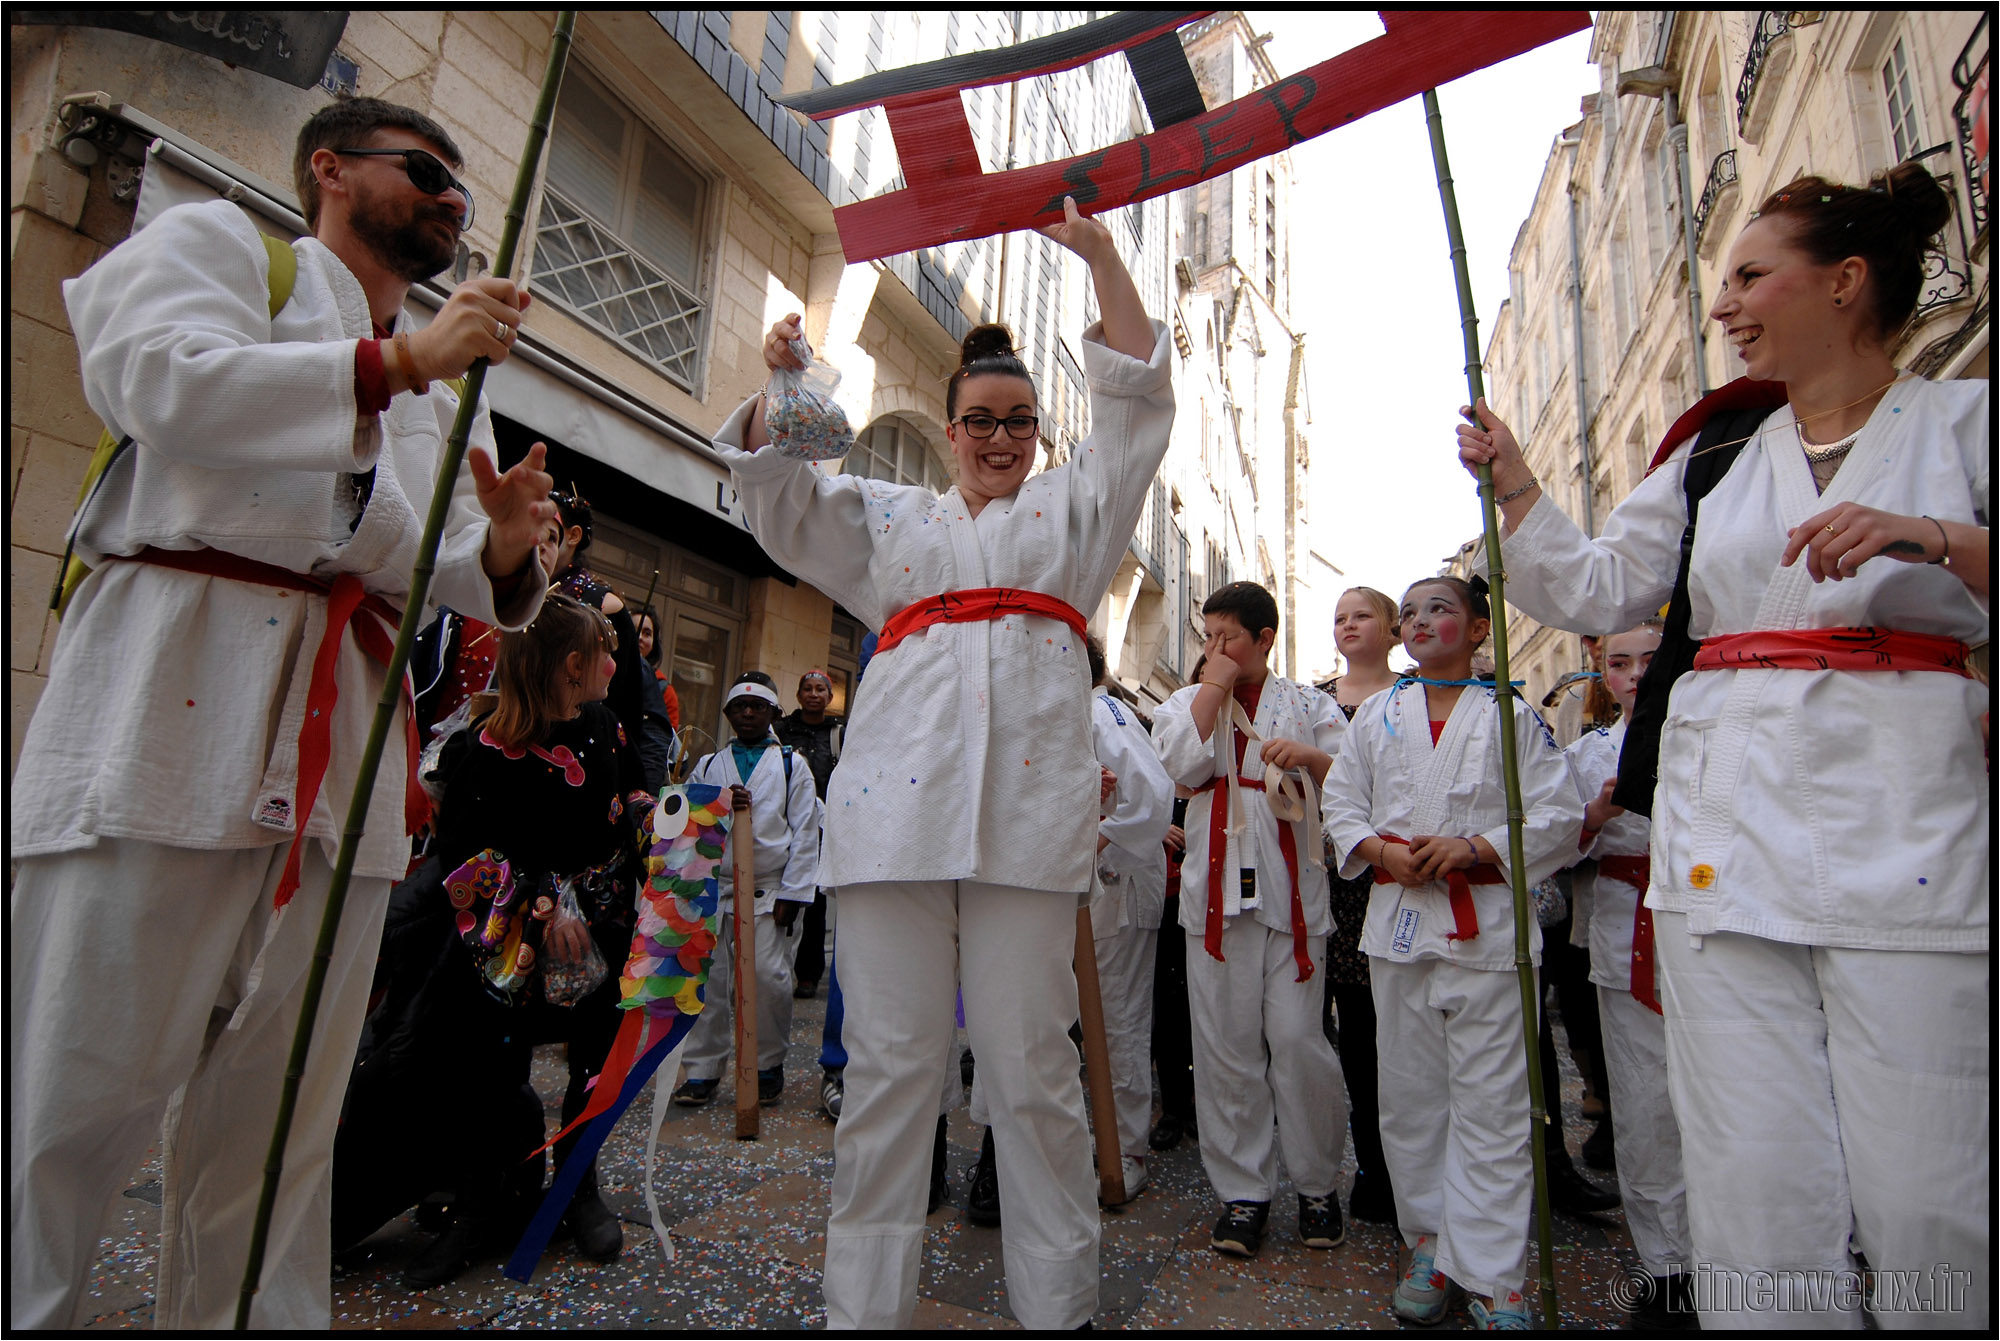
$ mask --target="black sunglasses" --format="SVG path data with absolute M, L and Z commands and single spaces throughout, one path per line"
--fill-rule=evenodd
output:
M 474 216 L 473 196 L 468 187 L 453 175 L 447 166 L 433 154 L 420 149 L 377 148 L 373 149 L 338 149 L 331 152 L 351 156 L 402 157 L 404 170 L 411 183 L 421 191 L 436 195 L 455 189 L 465 201 L 461 224 L 461 231 L 471 228 Z

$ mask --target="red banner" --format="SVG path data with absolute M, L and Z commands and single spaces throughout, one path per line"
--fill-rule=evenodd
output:
M 1385 35 L 1186 122 L 1088 154 L 1011 171 L 980 173 L 957 89 L 905 102 L 890 117 L 908 188 L 836 209 L 835 219 L 849 263 L 1061 221 L 1063 196 L 1073 195 L 1083 213 L 1095 215 L 1200 183 L 1423 92 L 1590 26 L 1586 10 L 1385 11 Z

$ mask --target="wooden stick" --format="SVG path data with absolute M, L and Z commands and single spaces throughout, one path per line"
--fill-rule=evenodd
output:
M 1120 1207 L 1128 1200 L 1122 1169 L 1122 1158 L 1102 1002 L 1089 909 L 1082 906 L 1076 916 L 1075 972 L 1087 1081 L 1097 1155 L 1101 1202 L 1107 1207 Z
M 731 833 L 733 904 L 735 927 L 734 962 L 735 1060 L 734 1068 L 736 1135 L 739 1140 L 757 1140 L 761 1132 L 757 1066 L 758 1043 L 756 1019 L 757 1004 L 754 863 L 755 840 L 748 787 L 737 791 Z

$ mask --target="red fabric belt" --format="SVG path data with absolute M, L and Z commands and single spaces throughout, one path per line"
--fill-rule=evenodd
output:
M 323 594 L 328 598 L 327 627 L 315 655 L 308 691 L 306 719 L 299 739 L 298 786 L 293 813 L 296 832 L 274 899 L 274 907 L 283 908 L 296 892 L 307 824 L 330 762 L 332 715 L 339 696 L 334 672 L 342 636 L 351 628 L 362 651 L 385 667 L 393 656 L 394 635 L 403 614 L 381 597 L 365 593 L 358 577 L 345 573 L 329 582 L 273 565 L 213 549 L 167 550 L 149 547 L 124 559 L 241 582 Z M 430 817 L 430 805 L 419 779 L 420 742 L 407 676 L 402 684 L 408 751 L 405 805 L 406 831 L 413 833 Z M 357 611 L 369 614 L 374 621 L 355 621 Z
M 1645 904 L 1650 878 L 1650 856 L 1607 856 L 1598 859 L 1599 872 L 1633 886 L 1638 891 L 1639 899 L 1634 912 L 1632 946 L 1630 962 L 1632 996 L 1657 1014 L 1663 1014 L 1656 988 L 1654 961 L 1654 925 L 1651 911 Z
M 876 655 L 888 651 L 908 635 L 941 623 L 985 622 L 1013 613 L 1039 615 L 1063 621 L 1080 640 L 1087 632 L 1087 618 L 1062 600 L 1039 592 L 1008 588 L 984 588 L 942 593 L 912 604 L 888 618 L 878 635 Z
M 1831 669 L 1858 671 L 1943 671 L 1969 677 L 1967 644 L 1946 637 L 1871 627 L 1854 627 L 1789 631 L 1757 631 L 1704 639 L 1692 667 L 1696 670 L 1759 668 Z
M 1224 879 L 1226 872 L 1227 779 L 1212 778 L 1196 789 L 1197 793 L 1211 793 L 1208 843 L 1209 871 L 1204 946 L 1210 957 L 1224 963 L 1221 947 L 1224 913 Z M 1280 848 L 1287 866 L 1291 889 L 1291 928 L 1294 961 L 1298 972 L 1295 982 L 1309 981 L 1314 972 L 1307 943 L 1299 878 L 1296 839 L 1288 822 L 1278 822 Z M 1242 788 L 1262 792 L 1266 790 L 1263 780 L 1238 776 Z
M 1489 863 L 1479 863 L 1469 868 L 1450 871 L 1444 875 L 1455 924 L 1454 930 L 1447 934 L 1447 940 L 1471 940 L 1481 933 L 1471 890 L 1472 884 L 1506 884 L 1509 879 L 1500 869 Z M 1372 867 L 1374 882 L 1378 884 L 1396 883 L 1395 877 L 1382 865 Z M 1390 834 L 1378 834 L 1384 842 L 1408 846 L 1410 840 Z

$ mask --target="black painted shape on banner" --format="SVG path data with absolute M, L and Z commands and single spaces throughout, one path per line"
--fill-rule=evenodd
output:
M 1126 54 L 1153 126 L 1157 130 L 1198 116 L 1208 110 L 1177 32 L 1162 34 L 1128 49 Z

